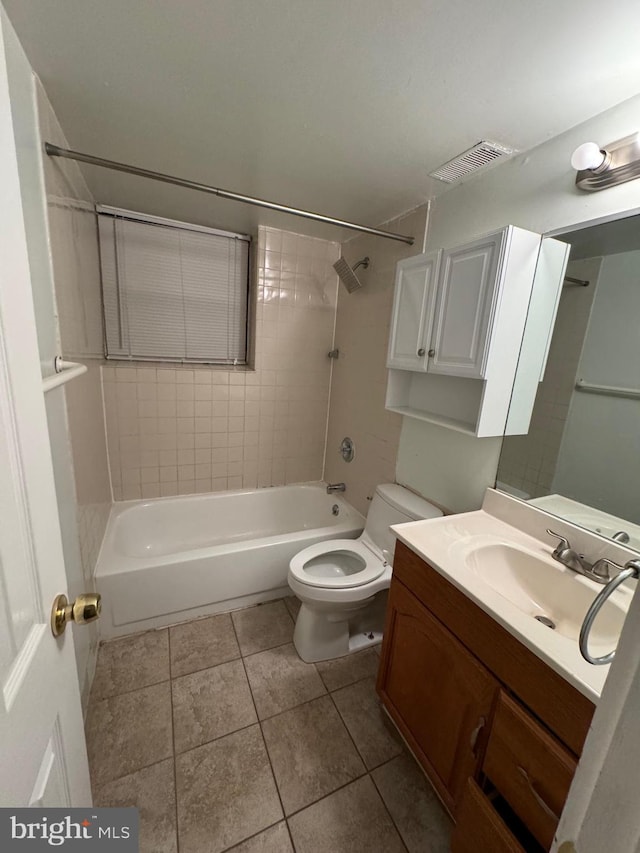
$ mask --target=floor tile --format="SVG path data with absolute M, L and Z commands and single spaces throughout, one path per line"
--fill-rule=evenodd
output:
M 246 839 L 282 819 L 282 811 L 259 725 L 226 736 L 177 756 L 176 763 L 179 839 L 180 853 L 217 853 Z
M 314 802 L 364 773 L 365 768 L 329 696 L 325 696 L 262 722 L 263 733 L 286 814 L 290 814 Z
M 288 819 L 296 853 L 352 853 L 357 850 L 369 853 L 406 853 L 405 848 L 369 776 L 354 782 Z
M 313 664 L 304 663 L 298 656 L 292 643 L 245 658 L 245 664 L 249 681 L 260 719 L 264 719 L 315 698 L 327 692 Z
M 168 629 L 158 631 L 150 631 L 130 637 L 109 641 L 99 647 L 95 676 L 92 687 L 92 698 L 101 699 L 164 681 L 169 679 L 169 660 Z
M 257 722 L 257 717 L 242 660 L 236 660 L 174 679 L 172 683 L 175 752 L 182 752 Z
M 294 853 L 286 823 L 282 822 L 272 827 L 232 848 L 228 853 Z
M 171 705 L 169 681 L 105 699 L 90 702 L 86 728 L 87 745 L 93 785 L 97 787 L 107 782 L 158 762 L 172 755 L 172 738 Z
M 182 624 L 170 628 L 170 642 L 171 674 L 173 678 L 207 668 L 241 657 L 232 623 L 230 614 L 223 614 Z
M 168 759 L 159 763 L 108 783 L 94 791 L 94 805 L 98 807 L 136 807 L 139 812 L 139 823 L 140 853 L 177 853 L 176 808 L 173 759 Z
M 301 605 L 301 601 L 294 595 L 289 595 L 284 600 L 285 604 L 290 614 L 294 621 L 296 620 Z
M 403 746 L 399 736 L 384 718 L 381 704 L 375 691 L 375 679 L 369 678 L 334 692 L 332 696 L 343 720 L 349 731 L 368 769 L 373 768 L 388 761 L 403 752 Z
M 428 782 L 412 757 L 406 753 L 373 771 L 372 776 L 391 815 L 410 853 L 447 853 L 450 849 L 450 837 L 452 829 L 452 823 Z
M 275 601 L 238 611 L 232 614 L 233 621 L 242 655 L 248 655 L 291 642 L 293 637 L 294 623 L 283 601 Z
M 316 666 L 328 690 L 332 691 L 353 683 L 361 679 L 372 676 L 376 676 L 379 664 L 379 658 L 373 647 L 362 651 L 331 660 L 319 662 Z

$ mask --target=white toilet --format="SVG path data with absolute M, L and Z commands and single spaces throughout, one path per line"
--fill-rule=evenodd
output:
M 289 586 L 302 603 L 295 625 L 294 644 L 303 661 L 314 662 L 343 656 L 381 641 L 385 615 L 387 591 L 390 585 L 395 539 L 389 525 L 442 516 L 442 512 L 427 501 L 396 484 L 378 485 L 370 507 L 364 531 L 358 539 L 337 539 L 324 541 L 303 549 L 291 559 L 288 577 Z

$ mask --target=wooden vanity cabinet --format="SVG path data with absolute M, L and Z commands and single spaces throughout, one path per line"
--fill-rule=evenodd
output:
M 496 851 L 549 850 L 594 710 L 593 704 L 411 550 L 397 542 L 377 687 L 385 708 L 457 824 L 451 844 L 458 853 L 482 849 Z
M 392 584 L 388 604 L 391 622 L 386 629 L 392 638 L 387 650 L 386 675 L 383 688 L 385 705 L 393 708 L 394 719 L 401 721 L 402 733 L 426 770 L 439 795 L 452 813 L 463 791 L 467 778 L 476 774 L 479 764 L 479 752 L 498 689 L 498 682 L 401 583 Z

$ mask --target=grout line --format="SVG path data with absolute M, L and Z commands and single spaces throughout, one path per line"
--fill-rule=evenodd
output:
M 325 800 L 352 784 L 370 775 L 366 770 L 338 787 L 315 800 L 303 806 L 290 814 L 285 816 L 287 822 L 293 817 Z
M 292 850 L 296 853 L 296 847 L 293 838 L 290 826 L 288 821 L 285 817 L 285 824 L 291 845 Z
M 329 693 L 334 693 L 352 686 L 356 684 L 371 678 L 375 680 L 376 676 L 370 674 L 359 677 L 354 680 L 342 685 L 333 688 L 329 688 L 324 679 L 321 672 L 319 670 L 319 674 L 324 683 L 326 688 Z
M 172 745 L 173 754 L 174 788 L 175 822 L 176 850 L 179 853 L 180 847 L 179 831 L 178 808 L 178 796 L 177 769 L 175 739 L 174 711 L 173 698 L 173 681 L 170 677 L 170 693 L 171 715 Z M 169 667 L 171 668 L 171 641 L 170 634 L 168 634 Z
M 283 643 L 279 643 L 275 646 L 271 646 L 267 648 L 244 655 L 241 652 L 241 657 L 244 659 L 252 657 L 270 651 L 286 646 L 293 645 L 292 640 L 291 639 Z
M 173 681 L 203 672 L 241 659 L 241 656 L 228 659 L 222 660 L 214 664 L 183 673 L 170 676 L 172 681 Z
M 230 847 L 224 849 L 221 853 L 231 853 L 247 842 L 259 836 L 270 829 L 282 823 L 286 823 L 286 818 L 282 818 L 267 826 Z
M 404 840 L 404 837 L 391 811 L 386 802 L 384 795 L 378 786 L 372 773 L 370 773 L 370 777 L 387 813 L 389 816 L 406 850 L 409 850 Z M 379 767 L 383 767 L 401 756 L 395 756 L 395 757 L 379 766 Z M 378 768 L 373 768 L 377 770 Z
M 246 730 L 259 724 L 259 720 L 256 721 L 220 735 L 211 739 L 190 747 L 187 749 L 175 753 L 176 757 L 183 756 L 200 748 L 217 742 L 217 741 Z
M 348 733 L 351 740 L 367 771 L 366 775 L 371 779 L 373 785 L 379 796 L 384 808 L 397 832 L 403 846 L 407 849 L 399 829 L 386 803 L 382 794 L 378 788 L 372 775 L 372 771 L 378 769 L 389 761 L 383 762 L 375 767 L 369 768 L 364 757 L 359 749 L 353 736 L 336 703 L 332 691 L 329 695 L 344 726 Z M 391 761 L 399 756 L 395 756 L 388 760 Z
M 152 687 L 171 681 L 170 677 L 164 678 L 158 681 L 154 681 L 134 688 L 127 689 L 110 694 L 106 696 L 101 696 L 99 697 L 94 695 L 93 700 L 95 702 L 100 702 L 110 700 L 146 689 Z
M 289 712 L 323 698 L 329 695 L 329 693 L 325 688 L 324 692 L 305 701 L 287 708 L 283 709 L 263 718 L 259 718 L 259 722 L 262 723 Z
M 264 748 L 272 775 L 273 781 L 279 801 L 282 813 L 283 819 L 286 819 L 286 815 L 275 773 L 264 735 L 262 724 L 260 719 L 251 684 L 246 667 L 244 658 L 241 659 L 251 698 L 254 708 Z M 238 647 L 240 645 L 235 625 L 231 620 Z
M 328 695 L 330 696 L 332 703 L 338 715 L 338 717 L 346 731 L 365 769 L 368 774 L 370 769 L 368 768 L 364 757 L 361 753 L 340 711 L 331 692 Z
M 136 774 L 141 771 L 149 769 L 165 762 L 173 759 L 173 755 L 170 755 L 146 765 L 141 766 L 122 775 L 106 781 L 99 785 L 96 785 L 96 791 L 123 779 Z

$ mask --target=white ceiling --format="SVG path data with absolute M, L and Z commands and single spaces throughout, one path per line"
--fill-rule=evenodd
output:
M 445 188 L 426 173 L 484 137 L 522 150 L 528 149 L 640 91 L 640 4 L 635 0 L 533 0 L 230 0 L 1 0 L 54 106 L 72 148 L 374 226 L 417 205 Z M 88 184 L 100 202 L 236 230 L 253 231 L 259 221 L 339 239 L 338 230 L 140 179 L 86 166 Z

